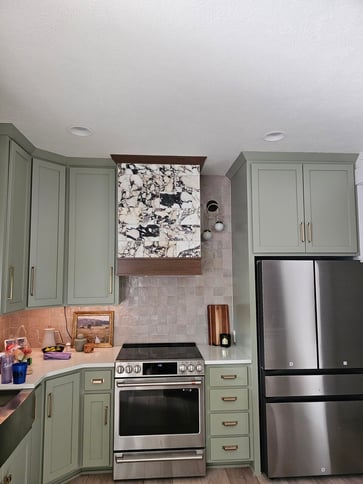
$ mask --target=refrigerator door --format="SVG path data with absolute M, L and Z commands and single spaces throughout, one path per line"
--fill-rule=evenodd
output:
M 259 298 L 259 320 L 261 364 L 265 370 L 284 369 L 317 369 L 317 353 L 314 284 L 314 269 L 312 261 L 304 260 L 264 260 L 258 262 Z
M 363 264 L 357 261 L 315 261 L 318 342 L 319 354 L 319 365 L 320 369 L 355 368 L 363 368 L 363 353 L 362 349 L 363 341 Z
M 363 437 L 363 401 L 329 401 L 266 403 L 267 436 L 267 473 L 268 477 L 322 476 L 332 474 L 346 474 L 363 473 L 362 445 Z

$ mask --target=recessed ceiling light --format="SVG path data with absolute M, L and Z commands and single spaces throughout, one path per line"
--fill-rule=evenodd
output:
M 92 131 L 89 128 L 81 126 L 73 126 L 69 128 L 70 133 L 76 136 L 88 136 L 92 135 Z
M 282 131 L 272 131 L 265 134 L 263 139 L 266 141 L 273 142 L 279 141 L 285 138 L 285 133 Z

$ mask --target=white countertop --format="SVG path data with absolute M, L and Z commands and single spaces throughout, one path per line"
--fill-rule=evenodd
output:
M 219 346 L 206 345 L 202 345 L 198 344 L 198 347 L 204 359 L 206 365 L 229 364 L 250 364 L 251 362 L 250 352 L 246 348 L 236 345 L 232 345 L 228 348 L 223 348 Z
M 83 368 L 102 367 L 113 368 L 116 357 L 120 349 L 120 345 L 110 348 L 95 348 L 92 353 L 77 352 L 72 349 L 71 354 L 71 358 L 67 360 L 44 360 L 42 349 L 32 349 L 32 363 L 31 365 L 32 373 L 26 375 L 26 382 L 22 384 L 0 384 L 0 390 L 12 389 L 17 388 L 21 389 L 26 388 L 34 388 L 45 378 L 58 375 L 75 370 Z
M 98 367 L 113 368 L 116 357 L 121 347 L 115 346 L 111 348 L 95 348 L 92 353 L 77 352 L 72 349 L 71 354 L 71 358 L 67 360 L 44 360 L 41 349 L 33 349 L 32 356 L 31 374 L 27 374 L 25 383 L 21 384 L 0 384 L 0 390 L 15 389 L 31 389 L 36 387 L 45 378 L 59 375 L 79 369 Z M 247 351 L 242 347 L 233 345 L 229 348 L 222 348 L 218 346 L 202 345 L 197 344 L 206 364 L 210 365 L 217 364 L 248 364 L 252 362 Z

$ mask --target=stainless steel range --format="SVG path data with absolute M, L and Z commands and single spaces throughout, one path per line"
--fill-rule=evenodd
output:
M 205 444 L 204 385 L 204 361 L 195 343 L 127 343 L 122 346 L 115 363 L 114 428 L 113 480 L 197 476 L 203 476 L 206 472 Z

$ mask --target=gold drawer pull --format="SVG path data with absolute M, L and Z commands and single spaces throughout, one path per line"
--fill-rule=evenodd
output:
M 238 445 L 224 445 L 226 446 L 222 446 L 223 450 L 228 451 L 234 451 L 238 450 Z
M 102 378 L 95 378 L 93 379 L 92 380 L 92 384 L 96 385 L 101 384 L 105 383 L 104 382 L 104 379 Z
M 237 426 L 238 425 L 238 421 L 224 421 L 222 422 L 223 426 L 229 427 L 233 426 Z
M 232 374 L 228 375 L 221 375 L 221 378 L 225 380 L 232 380 L 237 379 L 237 375 L 235 374 Z
M 228 402 L 232 402 L 237 401 L 237 396 L 231 396 L 229 397 L 221 397 L 223 401 Z

